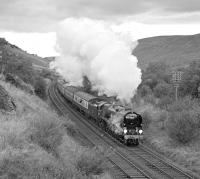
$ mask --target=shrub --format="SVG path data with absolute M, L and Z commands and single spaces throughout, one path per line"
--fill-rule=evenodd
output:
M 94 175 L 98 175 L 103 173 L 105 169 L 105 157 L 102 152 L 98 149 L 94 148 L 95 149 L 86 149 L 85 151 L 81 151 L 80 155 L 77 157 L 75 167 L 76 165 L 76 169 L 82 173 L 84 175 L 89 176 Z
M 167 109 L 169 105 L 173 103 L 174 99 L 168 96 L 163 96 L 165 97 L 160 98 L 156 106 L 161 108 L 162 109 Z
M 184 111 L 172 112 L 168 121 L 167 122 L 167 127 L 169 136 L 174 140 L 182 144 L 186 144 L 193 140 L 197 139 L 196 138 L 199 134 L 200 120 L 199 115 L 200 117 L 200 112 L 198 115 L 195 111 L 191 110 L 188 110 L 190 111 Z
M 171 138 L 178 142 L 182 144 L 186 144 L 193 140 L 195 140 L 197 136 L 198 138 L 199 133 L 198 131 L 200 127 L 200 107 L 196 100 L 191 100 L 191 98 L 190 97 L 187 97 L 180 99 L 169 106 L 168 110 L 170 115 L 169 116 L 169 120 L 167 121 L 168 133 Z
M 132 104 L 135 108 L 141 105 L 141 104 L 143 100 L 140 95 L 141 94 L 136 93 L 138 94 L 134 95 L 134 96 L 131 100 Z
M 156 100 L 154 96 L 152 95 L 148 95 L 144 97 L 144 101 L 147 103 L 151 103 L 149 104 L 155 105 L 156 104 Z
M 170 105 L 169 104 L 169 109 L 167 109 L 171 112 L 186 111 L 191 110 L 195 108 L 199 108 L 200 110 L 200 108 L 197 101 L 195 100 L 193 100 L 189 97 L 186 97 L 182 98 L 176 101 Z
M 47 98 L 46 89 L 46 85 L 44 79 L 43 79 L 40 77 L 38 77 L 34 85 L 35 90 L 35 94 L 37 95 L 42 99 L 46 99 Z
M 143 96 L 144 98 L 144 96 L 152 94 L 152 91 L 150 87 L 146 85 L 142 85 L 139 90 L 139 92 L 142 98 Z
M 170 86 L 168 83 L 165 82 L 161 82 L 163 83 L 158 83 L 154 89 L 153 92 L 154 90 L 154 95 L 159 98 L 161 98 L 161 97 L 169 95 L 172 90 L 171 84 Z
M 59 179 L 67 179 L 69 175 L 68 173 L 69 173 L 68 169 L 64 169 L 61 164 L 57 161 L 56 161 L 54 157 L 44 151 L 39 150 L 41 149 L 34 148 L 34 150 L 32 151 L 28 149 L 24 150 L 11 150 L 0 154 L 0 178 L 19 179 L 29 179 L 38 178 Z
M 31 141 L 37 144 L 45 150 L 54 154 L 57 155 L 57 147 L 61 144 L 63 135 L 64 135 L 63 131 L 61 127 L 62 123 L 58 119 L 52 118 L 46 119 L 44 118 L 39 120 L 35 120 L 32 122 L 31 131 L 29 137 L 30 140 L 31 138 Z M 42 118 L 41 116 L 40 118 Z
M 42 69 L 41 73 L 40 71 L 40 76 L 44 77 L 42 78 L 47 78 L 51 80 L 54 80 L 53 74 L 54 73 L 47 69 Z
M 8 62 L 5 69 L 5 73 L 3 74 L 11 73 L 17 76 L 21 79 L 26 83 L 33 84 L 36 76 L 36 72 L 33 68 L 31 62 L 21 58 L 17 59 L 12 57 L 9 60 L 8 58 Z
M 21 79 L 19 77 L 9 73 L 7 74 L 6 75 L 5 80 L 10 83 L 17 87 L 18 88 L 22 89 L 23 90 L 30 94 L 33 94 L 34 92 L 33 87 L 29 84 L 26 83 Z
M 159 125 L 160 129 L 165 129 L 166 125 L 165 127 L 165 124 L 168 119 L 168 112 L 164 110 L 160 110 L 159 113 L 159 115 L 157 117 L 157 121 Z
M 66 122 L 65 123 L 64 121 L 63 126 L 66 130 L 68 135 L 74 137 L 78 135 L 79 133 L 79 129 L 75 127 L 75 124 L 73 122 L 69 121 Z
M 142 112 L 142 115 L 141 113 L 143 120 L 143 125 L 144 129 L 147 129 L 152 121 L 152 117 L 149 111 L 145 110 L 147 111 Z

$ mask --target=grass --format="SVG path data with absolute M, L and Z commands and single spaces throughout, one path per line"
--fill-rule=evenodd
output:
M 8 113 L 4 111 L 0 111 L 0 178 L 21 179 L 79 179 L 87 179 L 96 177 L 100 179 L 110 179 L 111 177 L 108 173 L 105 164 L 105 156 L 100 149 L 89 149 L 82 146 L 73 139 L 73 136 L 77 135 L 76 128 L 73 123 L 67 118 L 60 118 L 46 103 L 35 96 L 26 93 L 18 89 L 7 83 L 0 81 L 0 84 L 5 87 L 5 88 L 14 99 L 17 106 L 16 112 Z

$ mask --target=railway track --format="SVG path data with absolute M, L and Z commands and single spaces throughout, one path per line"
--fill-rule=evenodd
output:
M 148 148 L 143 145 L 139 145 L 138 147 L 131 148 L 125 146 L 100 129 L 92 122 L 88 120 L 82 115 L 76 111 L 75 111 L 67 104 L 65 99 L 60 95 L 55 85 L 54 84 L 49 87 L 49 96 L 54 105 L 61 114 L 65 115 L 70 113 L 70 118 L 73 118 L 84 136 L 87 140 L 88 145 L 92 146 L 96 146 L 100 145 L 113 150 L 112 154 L 108 158 L 108 162 L 115 174 L 117 178 L 121 179 L 124 178 L 156 178 L 160 179 L 164 178 L 169 179 L 169 178 L 178 179 L 196 179 L 200 177 L 193 173 L 187 170 L 180 169 L 178 166 L 167 160 L 158 154 L 152 151 Z
M 115 177 L 120 179 L 127 178 L 134 178 L 143 179 L 150 178 L 152 177 L 148 177 L 145 173 L 143 174 L 141 170 L 140 172 L 140 169 L 135 168 L 134 164 L 127 159 L 122 156 L 118 156 L 115 152 L 113 154 L 109 156 L 108 161 L 108 166 L 110 163 L 111 167 L 111 168 L 114 172 Z M 93 146 L 104 146 L 104 147 L 109 149 L 112 150 L 111 146 L 106 143 L 102 140 L 101 135 L 97 135 L 93 132 L 95 131 L 88 130 L 88 126 L 84 125 L 86 124 L 81 124 L 80 121 L 76 121 L 76 123 L 78 122 L 79 127 L 81 132 L 87 140 L 88 145 Z M 51 86 L 49 92 L 49 96 L 54 105 L 60 113 L 64 115 L 68 114 L 69 111 L 68 110 L 66 114 L 66 107 L 63 103 L 62 99 L 61 99 L 53 88 L 55 86 Z

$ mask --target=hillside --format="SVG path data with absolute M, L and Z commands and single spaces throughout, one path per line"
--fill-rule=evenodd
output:
M 3 61 L 6 57 L 6 59 L 10 59 L 13 58 L 18 60 L 30 62 L 33 66 L 41 68 L 47 68 L 49 63 L 48 61 L 36 55 L 30 54 L 28 53 L 16 46 L 11 44 L 3 38 L 0 38 L 0 51 L 2 51 Z
M 50 56 L 52 57 L 47 57 L 43 58 L 44 60 L 50 63 L 50 62 L 54 61 L 56 57 L 54 56 Z
M 31 179 L 41 178 L 42 179 L 72 179 L 79 178 L 83 179 L 92 178 L 97 175 L 99 179 L 112 179 L 105 164 L 105 157 L 100 148 L 87 148 L 81 145 L 81 143 L 78 139 L 80 138 L 78 130 L 74 123 L 67 117 L 58 116 L 49 105 L 37 97 L 29 94 L 15 87 L 10 84 L 0 80 L 0 86 L 2 86 L 14 100 L 16 105 L 16 110 L 11 112 L 0 109 L 0 132 L 1 136 L 0 145 L 0 178 Z
M 140 38 L 139 43 L 137 47 L 133 50 L 133 54 L 138 58 L 139 62 L 139 66 L 143 69 L 145 69 L 150 62 L 153 62 L 164 61 L 168 64 L 174 67 L 180 67 L 187 66 L 191 61 L 200 59 L 200 34 L 195 34 L 197 35 L 178 36 L 180 35 L 170 36 L 160 36 L 141 39 Z

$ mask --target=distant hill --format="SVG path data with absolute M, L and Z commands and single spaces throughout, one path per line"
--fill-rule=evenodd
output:
M 181 36 L 177 35 L 173 36 L 160 36 L 141 39 L 140 38 L 139 43 L 137 47 L 133 50 L 133 54 L 137 57 L 139 61 L 138 64 L 142 69 L 145 69 L 150 62 L 156 62 L 163 61 L 172 66 L 173 67 L 183 67 L 188 65 L 191 61 L 196 60 L 200 60 L 200 34 L 195 34 L 197 35 L 189 35 Z
M 2 55 L 4 59 L 2 60 L 5 60 L 5 58 L 11 59 L 11 58 L 24 61 L 31 62 L 32 65 L 37 68 L 47 68 L 49 63 L 48 61 L 36 55 L 27 53 L 27 52 L 12 44 L 11 44 L 3 38 L 0 38 L 0 52 L 1 50 L 3 54 Z

